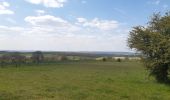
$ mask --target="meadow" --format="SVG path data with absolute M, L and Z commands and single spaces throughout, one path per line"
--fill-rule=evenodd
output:
M 0 68 L 0 100 L 170 100 L 170 86 L 163 84 L 158 83 L 151 77 L 149 77 L 147 72 L 143 66 L 140 62 L 118 62 L 86 61 L 68 61 L 66 62 L 60 62 L 53 64 L 47 64 L 27 66 L 13 67 L 11 66 L 3 68 Z

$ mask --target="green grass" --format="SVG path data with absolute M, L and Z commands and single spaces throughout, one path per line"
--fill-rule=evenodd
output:
M 0 68 L 0 100 L 170 100 L 170 86 L 162 84 L 157 83 L 151 78 L 149 78 L 147 73 L 142 65 L 138 62 L 120 62 L 122 63 L 114 62 L 63 62 L 61 63 L 48 65 L 34 66 L 24 66 L 16 68 L 14 67 Z

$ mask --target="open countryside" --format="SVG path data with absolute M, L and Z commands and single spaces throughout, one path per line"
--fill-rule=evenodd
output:
M 1 0 L 0 3 L 0 100 L 170 100 L 170 18 L 170 2 L 167 0 L 98 0 Z
M 30 62 L 31 53 L 20 53 L 23 55 L 27 55 L 27 63 L 21 63 L 16 66 L 15 63 L 5 63 L 0 69 L 0 77 L 1 75 L 0 84 L 0 99 L 3 100 L 65 100 L 114 100 L 112 99 L 120 100 L 124 100 L 128 99 L 133 100 L 137 98 L 139 100 L 170 100 L 169 91 L 170 87 L 165 84 L 161 84 L 157 83 L 155 79 L 149 75 L 141 61 L 138 57 L 134 57 L 135 54 L 122 57 L 126 55 L 119 55 L 120 57 L 115 53 L 112 54 L 113 57 L 97 57 L 105 54 L 105 56 L 108 54 L 102 53 L 98 54 L 80 53 L 63 53 L 65 52 L 55 53 L 51 53 L 44 53 L 44 57 L 45 61 L 40 63 L 34 63 Z M 5 53 L 10 56 L 11 52 L 6 52 Z M 53 58 L 49 59 L 50 55 Z M 137 59 L 130 59 L 135 58 Z

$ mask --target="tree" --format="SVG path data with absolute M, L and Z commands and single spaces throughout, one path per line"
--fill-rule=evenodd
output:
M 68 60 L 67 56 L 63 55 L 59 57 L 59 61 L 67 61 Z
M 7 63 L 10 63 L 10 56 L 6 54 L 3 54 L 0 58 L 0 64 L 3 68 Z
M 36 51 L 32 53 L 32 57 L 31 57 L 33 62 L 35 63 L 39 63 L 43 61 L 44 59 L 43 53 L 40 51 Z
M 134 29 L 130 31 L 130 34 L 128 40 L 128 46 L 133 49 L 141 53 L 143 58 L 144 63 L 149 71 L 150 71 L 150 75 L 153 75 L 159 83 L 160 82 L 168 82 L 168 72 L 170 65 L 170 12 L 168 12 L 163 16 L 162 17 L 160 13 L 153 14 L 153 15 L 147 26 L 137 26 L 133 28 Z
M 122 61 L 119 57 L 117 60 L 117 62 L 121 62 Z
M 18 66 L 22 63 L 25 63 L 26 61 L 26 57 L 22 55 L 18 52 L 14 52 L 10 54 L 10 57 L 11 63 L 17 67 Z
M 107 60 L 106 57 L 103 57 L 102 60 L 104 62 L 108 61 Z
M 3 54 L 0 58 L 0 64 L 2 67 L 9 64 L 15 65 L 16 67 L 20 65 L 21 64 L 26 62 L 26 57 L 22 55 L 18 52 L 11 52 L 13 53 Z

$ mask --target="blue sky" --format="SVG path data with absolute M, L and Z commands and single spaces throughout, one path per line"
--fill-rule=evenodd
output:
M 164 13 L 170 9 L 170 0 L 0 0 L 0 50 L 39 50 L 62 51 L 131 51 L 127 46 L 126 42 L 129 32 L 133 26 L 140 25 L 146 25 L 146 24 L 150 17 L 154 12 L 159 12 Z

